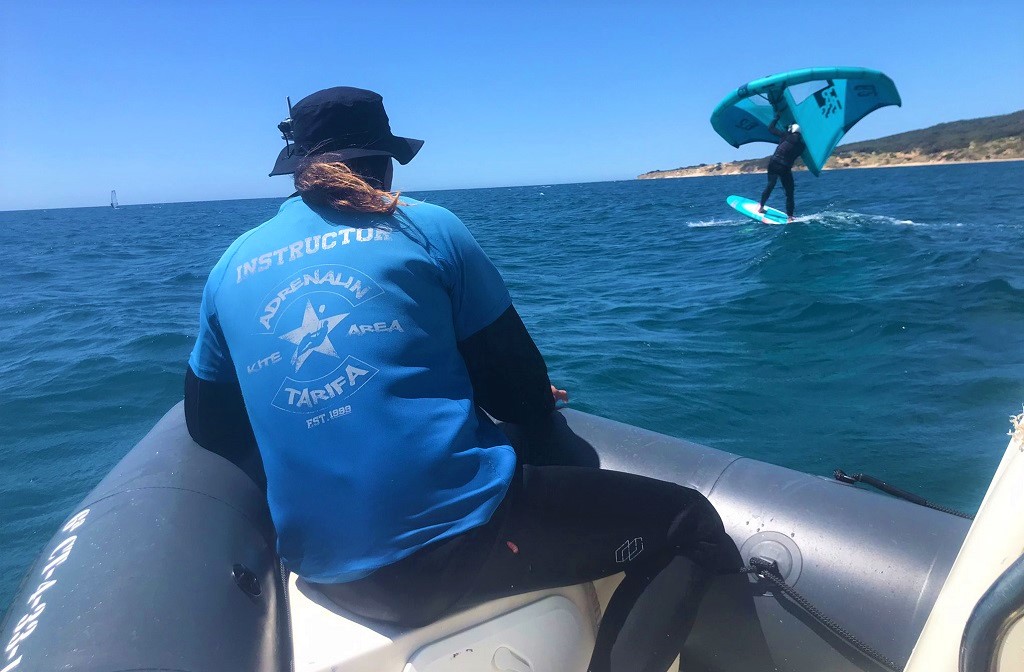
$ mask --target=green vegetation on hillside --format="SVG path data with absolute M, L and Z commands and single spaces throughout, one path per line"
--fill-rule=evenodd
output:
M 1024 109 L 1010 114 L 944 123 L 923 129 L 893 135 L 873 140 L 839 145 L 834 154 L 856 152 L 869 153 L 918 151 L 928 154 L 932 154 L 970 147 L 972 143 L 978 144 L 1014 136 L 1024 136 Z

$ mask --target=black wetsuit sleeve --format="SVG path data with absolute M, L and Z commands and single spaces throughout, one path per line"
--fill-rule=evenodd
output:
M 767 129 L 774 135 L 781 138 L 785 137 L 786 133 L 776 128 L 776 126 L 779 120 L 779 117 L 775 117 Z
M 267 486 L 262 462 L 238 382 L 218 383 L 207 381 L 198 377 L 190 366 L 186 366 L 184 401 L 186 423 L 189 433 L 195 442 L 204 448 L 227 459 L 243 470 L 263 489 Z
M 473 386 L 476 404 L 496 419 L 516 424 L 530 425 L 546 419 L 555 408 L 545 361 L 514 307 L 510 307 L 492 323 L 457 344 L 466 365 Z

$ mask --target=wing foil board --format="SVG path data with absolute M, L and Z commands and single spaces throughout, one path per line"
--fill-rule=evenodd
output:
M 760 202 L 736 195 L 730 195 L 727 199 L 727 203 L 738 212 L 750 218 L 765 224 L 785 224 L 789 220 L 785 213 L 773 208 L 766 206 L 763 213 L 758 212 Z

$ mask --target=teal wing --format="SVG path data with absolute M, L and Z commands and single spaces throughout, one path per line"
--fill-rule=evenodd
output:
M 749 83 L 740 87 L 724 99 L 715 109 L 711 118 L 712 125 L 718 134 L 730 144 L 737 147 L 753 142 L 764 142 L 777 143 L 778 138 L 769 131 L 769 125 L 774 116 L 776 107 L 784 100 L 786 81 L 782 74 Z
M 756 80 L 740 87 L 724 99 L 713 112 L 711 122 L 717 133 L 735 147 L 752 142 L 778 143 L 778 138 L 769 132 L 768 127 L 777 110 L 782 112 L 779 125 L 782 129 L 794 122 L 799 124 L 807 147 L 801 158 L 813 174 L 818 174 L 841 139 L 857 122 L 875 110 L 890 105 L 901 105 L 901 99 L 893 81 L 881 72 L 864 68 L 837 67 L 798 70 Z

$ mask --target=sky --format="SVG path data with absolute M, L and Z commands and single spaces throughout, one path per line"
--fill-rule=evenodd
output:
M 283 142 L 276 126 L 287 114 L 286 95 L 294 102 L 319 89 L 345 84 L 381 92 L 395 133 L 427 141 L 412 164 L 396 167 L 395 187 L 406 191 L 631 179 L 646 171 L 768 155 L 769 145 L 728 146 L 710 127 L 710 113 L 721 99 L 746 81 L 791 69 L 843 65 L 883 70 L 897 83 L 904 105 L 875 111 L 847 134 L 845 141 L 864 140 L 953 120 L 1008 113 L 1024 107 L 1024 2 L 748 2 L 533 2 L 249 2 L 172 0 L 143 2 L 0 2 L 0 210 L 107 205 L 112 188 L 123 204 L 287 196 L 292 191 L 289 177 L 267 177 Z

